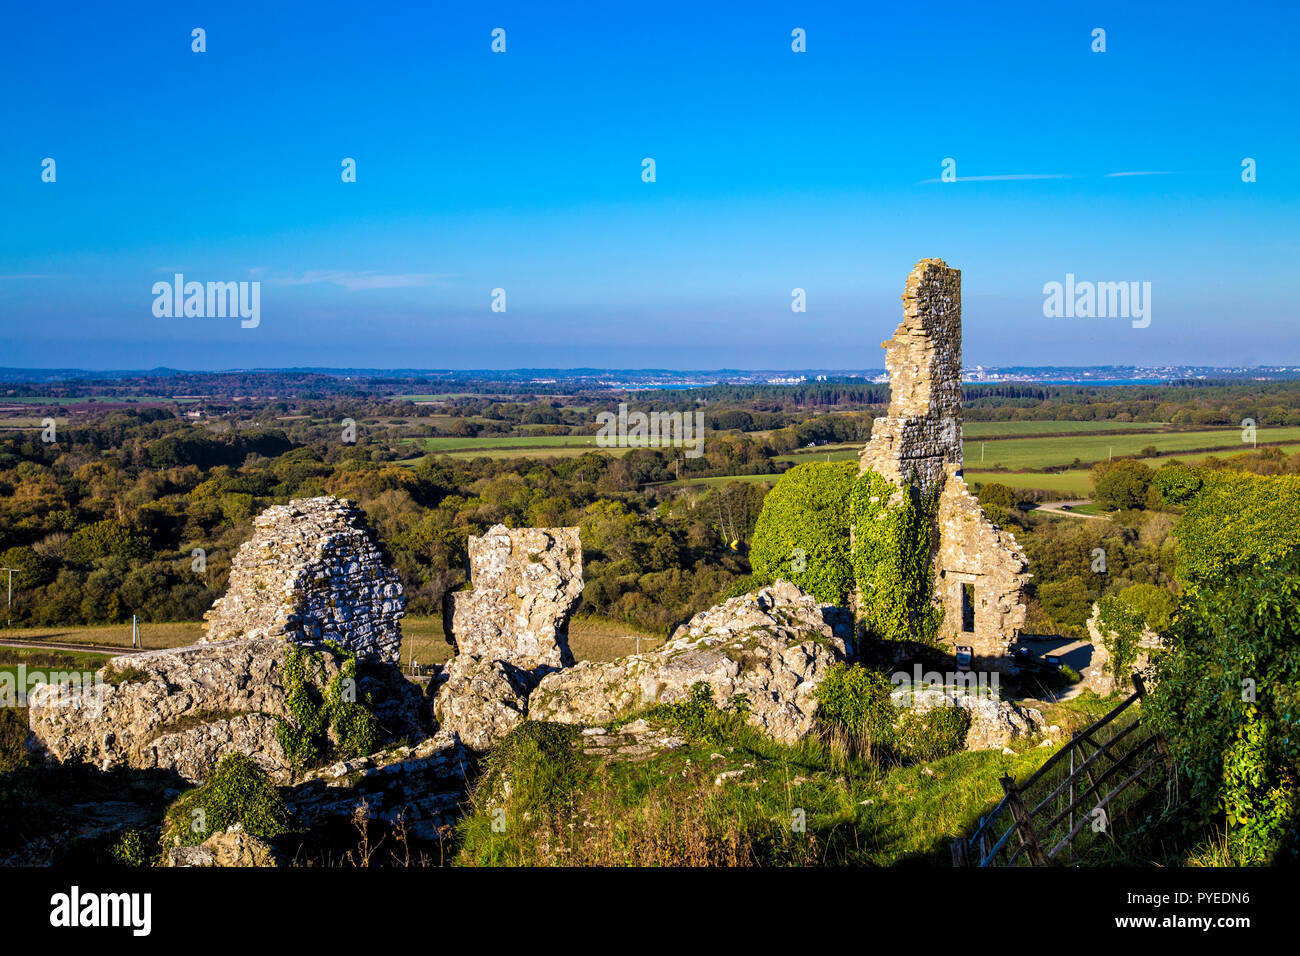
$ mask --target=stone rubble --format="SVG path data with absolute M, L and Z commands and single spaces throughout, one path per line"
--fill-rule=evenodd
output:
M 748 697 L 751 723 L 782 741 L 794 741 L 809 734 L 814 728 L 815 689 L 830 665 L 851 658 L 852 622 L 848 611 L 818 602 L 793 584 L 779 581 L 756 592 L 733 599 L 701 613 L 677 629 L 667 644 L 653 652 L 602 662 L 587 661 L 545 677 L 529 697 L 529 716 L 533 719 L 585 725 L 603 725 L 638 708 L 682 700 L 697 681 L 710 685 L 716 704 L 725 705 L 735 694 Z

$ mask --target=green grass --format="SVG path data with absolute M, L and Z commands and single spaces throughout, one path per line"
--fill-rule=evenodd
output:
M 1039 489 L 1061 493 L 1065 497 L 1086 497 L 1092 492 L 1089 471 L 1084 469 L 1068 470 L 1058 473 L 1028 473 L 985 471 L 976 471 L 965 469 L 963 476 L 968 485 L 998 483 L 1014 488 Z
M 1027 777 L 1053 750 L 1025 742 L 1014 756 L 997 750 L 958 753 L 932 762 L 884 767 L 840 755 L 815 738 L 790 746 L 773 741 L 751 727 L 731 727 L 720 739 L 690 739 L 684 747 L 658 751 L 646 761 L 615 760 L 591 754 L 545 754 L 548 759 L 506 769 L 509 780 L 543 780 L 549 787 L 527 787 L 531 799 L 502 798 L 490 788 L 475 795 L 473 811 L 458 825 L 459 863 L 478 865 L 891 865 L 908 862 L 950 866 L 950 841 L 970 830 L 1002 798 L 1000 776 Z M 492 809 L 504 810 L 505 831 L 491 830 Z M 546 769 L 558 765 L 566 767 L 562 781 Z
M 1149 423 L 1106 421 L 1076 421 L 1047 420 L 1043 421 L 989 421 L 967 422 L 963 423 L 963 436 L 966 440 L 985 438 L 1023 436 L 1081 434 L 1103 431 L 1158 431 L 1167 427 L 1164 423 Z

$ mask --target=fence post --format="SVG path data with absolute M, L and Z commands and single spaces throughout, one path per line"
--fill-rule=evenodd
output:
M 1016 826 L 1018 835 L 1032 866 L 1047 866 L 1051 864 L 1042 849 L 1032 825 L 1026 808 L 1011 776 L 1003 776 L 1000 781 L 1006 795 L 1007 804 Z

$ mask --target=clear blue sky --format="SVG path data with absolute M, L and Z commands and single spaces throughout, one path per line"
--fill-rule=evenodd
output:
M 965 361 L 985 364 L 1300 363 L 1300 123 L 1297 116 L 1297 5 L 1216 3 L 568 4 L 318 3 L 8 4 L 0 33 L 0 365 L 103 368 L 296 366 L 441 367 L 879 367 L 907 272 L 917 259 L 938 255 L 964 271 Z M 194 281 L 261 281 L 261 326 L 246 330 L 230 319 L 153 317 L 151 286 L 179 271 Z M 1042 286 L 1069 273 L 1086 280 L 1152 282 L 1152 324 L 1143 330 L 1122 319 L 1045 319 Z M 958 183 L 937 183 L 945 157 L 955 158 Z M 207 30 L 207 53 L 191 53 L 191 28 Z M 358 182 L 340 182 L 342 158 L 356 158 Z M 806 288 L 808 312 L 790 312 L 792 288 Z M 492 28 L 507 30 L 505 55 L 490 52 Z M 1241 182 L 1242 158 L 1258 161 L 1258 182 Z M 790 51 L 792 28 L 807 30 L 807 53 Z M 57 182 L 41 183 L 42 158 L 57 160 Z M 506 288 L 507 312 L 489 311 L 494 287 Z M 641 182 L 642 158 L 656 159 L 657 183 Z M 1106 29 L 1106 53 L 1090 52 L 1093 28 Z

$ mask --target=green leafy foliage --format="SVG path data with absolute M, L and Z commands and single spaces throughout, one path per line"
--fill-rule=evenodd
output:
M 1152 470 L 1141 462 L 1129 459 L 1098 463 L 1091 471 L 1094 488 L 1094 501 L 1104 508 L 1115 510 L 1137 509 L 1145 506 L 1153 478 Z
M 1167 465 L 1158 470 L 1153 477 L 1153 485 L 1163 504 L 1167 506 L 1183 506 L 1188 505 L 1202 487 L 1202 479 L 1195 469 L 1182 465 Z
M 1191 820 L 1225 826 L 1228 847 L 1237 863 L 1293 862 L 1300 858 L 1300 694 L 1300 555 L 1299 551 L 1267 565 L 1244 566 L 1217 580 L 1206 580 L 1186 598 L 1174 616 L 1166 636 L 1170 649 L 1156 661 L 1157 679 L 1143 706 L 1143 719 L 1164 735 L 1172 754 L 1189 783 Z
M 177 843 L 181 845 L 199 845 L 212 833 L 223 832 L 237 823 L 248 833 L 268 841 L 294 830 L 294 822 L 281 796 L 265 771 L 247 755 L 237 752 L 225 755 L 204 784 L 181 795 L 166 811 L 164 827 L 164 843 Z
M 362 700 L 357 699 L 357 659 L 336 642 L 326 642 L 327 647 L 342 661 L 339 672 L 326 683 L 324 661 L 320 652 L 294 645 L 289 648 L 285 660 L 283 676 L 291 719 L 277 718 L 276 735 L 291 765 L 297 770 L 317 766 L 329 759 L 348 759 L 373 752 L 378 733 L 378 725 L 369 696 Z
M 749 558 L 755 574 L 769 580 L 778 578 L 790 581 L 827 603 L 845 604 L 854 587 L 853 566 L 850 556 L 849 503 L 858 468 L 856 461 L 830 463 L 816 462 L 799 465 L 787 471 L 767 496 L 756 524 Z
M 963 750 L 972 715 L 966 709 L 955 706 L 941 706 L 922 713 L 906 710 L 902 714 L 894 730 L 892 748 L 899 757 L 915 762 L 929 762 Z
M 932 560 L 938 492 L 923 495 L 915 486 L 904 486 L 901 490 L 873 471 L 863 472 L 852 488 L 851 510 L 855 539 L 853 565 L 861 597 L 861 616 L 869 634 L 880 640 L 909 641 L 931 644 L 937 642 L 943 611 L 933 599 L 933 577 Z
M 1221 581 L 1237 569 L 1276 562 L 1300 547 L 1300 476 L 1263 476 L 1227 471 L 1201 471 L 1203 486 L 1172 531 L 1178 542 L 1177 575 L 1185 587 L 1194 588 L 1202 584 Z
M 1109 658 L 1105 670 L 1115 678 L 1117 686 L 1125 686 L 1130 681 L 1132 668 L 1137 657 L 1139 644 L 1145 625 L 1145 620 L 1140 612 L 1119 596 L 1107 596 L 1098 601 L 1098 629 Z

